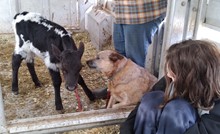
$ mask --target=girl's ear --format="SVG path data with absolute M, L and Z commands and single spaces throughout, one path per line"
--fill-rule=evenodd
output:
M 175 81 L 176 76 L 173 71 L 168 67 L 170 66 L 166 66 L 167 72 L 167 76 L 173 80 L 171 81 Z

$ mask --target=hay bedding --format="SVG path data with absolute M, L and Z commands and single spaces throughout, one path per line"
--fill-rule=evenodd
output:
M 5 109 L 6 120 L 10 120 L 17 119 L 37 117 L 52 115 L 58 114 L 55 109 L 54 100 L 54 92 L 51 79 L 48 70 L 40 59 L 36 58 L 35 65 L 36 72 L 43 86 L 40 88 L 35 88 L 25 63 L 24 60 L 19 70 L 19 95 L 13 95 L 11 91 L 11 79 L 12 75 L 11 66 L 11 56 L 13 52 L 15 41 L 13 34 L 2 34 L 0 37 L 0 81 L 2 89 Z M 97 52 L 95 48 L 91 43 L 87 33 L 74 33 L 73 37 L 77 45 L 78 45 L 81 40 L 85 45 L 85 51 L 82 58 L 82 63 L 84 66 L 81 71 L 81 73 L 88 87 L 92 90 L 105 87 L 106 85 L 106 80 L 101 74 L 94 70 L 89 69 L 85 62 L 87 60 L 95 56 Z M 78 107 L 77 105 L 77 101 L 75 97 L 74 92 L 71 92 L 65 89 L 62 82 L 61 91 L 61 95 L 64 108 L 66 113 L 77 112 Z M 80 86 L 78 86 L 78 90 L 83 108 L 83 111 L 95 110 L 105 108 L 105 100 L 97 100 L 94 102 L 90 102 Z M 80 130 L 68 132 L 65 132 L 65 134 L 113 134 L 118 133 L 119 125 L 115 125 L 113 126 L 108 126 L 100 128 L 96 128 L 84 130 Z M 113 49 L 113 48 L 110 42 L 105 45 L 103 49 Z

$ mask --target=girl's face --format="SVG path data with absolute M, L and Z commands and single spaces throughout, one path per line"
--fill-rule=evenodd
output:
M 175 81 L 175 75 L 171 69 L 170 69 L 168 65 L 167 65 L 166 69 L 167 73 L 167 76 L 173 80 L 171 81 Z

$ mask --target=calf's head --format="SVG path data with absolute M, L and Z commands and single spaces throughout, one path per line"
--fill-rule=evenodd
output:
M 82 57 L 84 50 L 84 45 L 81 41 L 78 50 L 73 50 L 67 49 L 62 51 L 62 53 L 54 44 L 52 47 L 53 54 L 56 56 L 60 63 L 60 70 L 62 71 L 65 83 L 65 86 L 67 90 L 72 91 L 76 89 L 78 84 L 78 80 L 80 73 L 81 67 L 82 69 L 81 58 Z

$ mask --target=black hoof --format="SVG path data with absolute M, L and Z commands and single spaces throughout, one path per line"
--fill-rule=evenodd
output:
M 104 89 L 98 89 L 95 91 L 93 91 L 93 93 L 95 97 L 95 99 L 107 99 L 107 97 L 108 93 L 107 88 L 102 88 Z
M 90 94 L 89 100 L 91 101 L 95 101 L 96 99 L 95 95 L 93 93 L 91 96 Z
M 39 88 L 42 87 L 42 83 L 41 82 L 37 82 L 36 84 L 35 82 L 35 88 Z
M 60 104 L 55 105 L 56 109 L 57 112 L 62 114 L 63 112 L 64 114 L 64 109 L 62 103 Z
M 18 95 L 20 93 L 17 91 L 13 91 L 11 92 L 15 95 Z
M 63 108 L 62 110 L 58 110 L 56 111 L 60 114 L 64 114 L 65 112 L 65 110 Z

